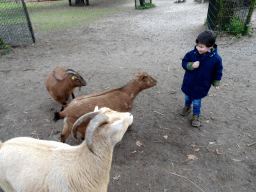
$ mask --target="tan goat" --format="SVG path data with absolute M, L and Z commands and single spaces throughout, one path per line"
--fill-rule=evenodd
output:
M 63 106 L 65 106 L 71 94 L 74 100 L 75 96 L 73 92 L 76 87 L 86 86 L 86 83 L 82 76 L 78 73 L 71 69 L 66 69 L 63 67 L 59 66 L 55 68 L 54 68 L 47 76 L 45 80 L 45 84 L 48 91 L 50 95 L 58 104 L 62 106 L 62 110 L 63 110 Z
M 139 69 L 137 76 L 124 86 L 120 88 L 116 88 L 105 91 L 84 96 L 78 97 L 70 102 L 65 109 L 61 112 L 56 112 L 54 120 L 56 121 L 61 118 L 65 117 L 64 122 L 63 130 L 61 134 L 61 141 L 65 142 L 66 139 L 71 133 L 72 126 L 79 117 L 93 110 L 95 106 L 104 107 L 108 107 L 115 111 L 126 112 L 130 111 L 135 98 L 139 92 L 145 89 L 152 87 L 156 85 L 156 80 L 151 77 L 147 72 L 141 72 Z M 76 130 L 80 135 L 83 140 L 85 136 L 85 131 L 88 124 L 88 120 L 80 125 Z M 76 133 L 74 136 L 75 140 L 77 140 Z
M 71 146 L 64 143 L 52 141 L 40 140 L 28 137 L 20 137 L 11 139 L 3 143 L 0 142 L 0 186 L 7 192 L 106 192 L 109 181 L 109 177 L 112 161 L 113 151 L 115 144 L 121 140 L 128 127 L 133 121 L 133 117 L 129 112 L 123 113 L 117 112 L 107 108 L 102 108 L 98 111 L 87 114 L 82 117 L 82 121 L 86 121 L 92 119 L 88 126 L 86 137 L 84 142 L 77 146 Z

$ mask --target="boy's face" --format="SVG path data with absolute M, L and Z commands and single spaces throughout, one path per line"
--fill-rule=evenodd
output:
M 207 47 L 206 45 L 199 43 L 196 45 L 196 49 L 198 50 L 199 54 L 203 54 L 209 51 L 211 51 L 209 50 L 213 47 Z

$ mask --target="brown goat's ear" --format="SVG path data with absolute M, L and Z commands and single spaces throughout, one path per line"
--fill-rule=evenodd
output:
M 147 79 L 147 75 L 145 75 L 142 77 L 142 81 L 146 80 Z

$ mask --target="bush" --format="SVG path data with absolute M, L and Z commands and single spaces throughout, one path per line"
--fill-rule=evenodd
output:
M 155 4 L 151 3 L 145 3 L 145 6 L 141 6 L 140 4 L 140 6 L 136 6 L 135 9 L 146 9 L 155 7 Z
M 0 56 L 6 54 L 10 51 L 10 47 L 5 45 L 4 44 L 2 38 L 0 38 Z
M 244 30 L 244 26 L 243 22 L 238 19 L 240 18 L 234 17 L 229 25 L 224 26 L 224 30 L 231 34 L 241 36 L 243 34 Z M 251 27 L 249 25 L 248 30 L 247 32 L 246 30 L 246 34 L 248 33 Z

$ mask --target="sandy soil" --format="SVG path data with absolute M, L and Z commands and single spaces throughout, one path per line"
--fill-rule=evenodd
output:
M 152 9 L 139 11 L 134 9 L 134 3 L 117 4 L 131 8 L 127 11 L 115 14 L 86 26 L 55 32 L 36 32 L 36 43 L 23 48 L 17 48 L 8 54 L 0 58 L 0 83 L 1 87 L 0 110 L 0 140 L 5 141 L 13 137 L 26 136 L 49 140 L 58 140 L 63 127 L 63 120 L 53 122 L 53 113 L 61 108 L 50 97 L 44 85 L 44 79 L 51 69 L 59 65 L 79 71 L 89 84 L 80 91 L 75 91 L 76 97 L 116 87 L 121 87 L 136 75 L 138 69 L 148 72 L 158 81 L 157 86 L 143 91 L 136 98 L 131 112 L 135 116 L 131 131 L 126 133 L 121 143 L 115 146 L 109 188 L 109 192 L 144 192 L 148 191 L 159 192 L 256 192 L 256 145 L 246 146 L 256 141 L 255 125 L 256 111 L 255 103 L 256 65 L 256 36 L 239 40 L 227 38 L 218 38 L 219 52 L 223 60 L 224 73 L 220 90 L 211 89 L 208 96 L 202 100 L 201 129 L 192 128 L 190 124 L 191 114 L 185 118 L 178 114 L 184 103 L 184 96 L 180 89 L 184 73 L 181 63 L 183 56 L 194 47 L 197 34 L 204 30 L 204 22 L 206 18 L 208 3 L 196 3 L 190 0 L 185 3 L 177 4 L 172 1 L 154 1 L 156 7 Z M 76 142 L 70 135 L 66 143 L 77 146 L 82 141 Z M 91 0 L 89 6 L 107 6 L 106 4 L 96 3 Z M 255 13 L 252 18 L 252 25 L 256 26 Z M 194 155 L 196 159 L 190 160 L 188 155 Z

